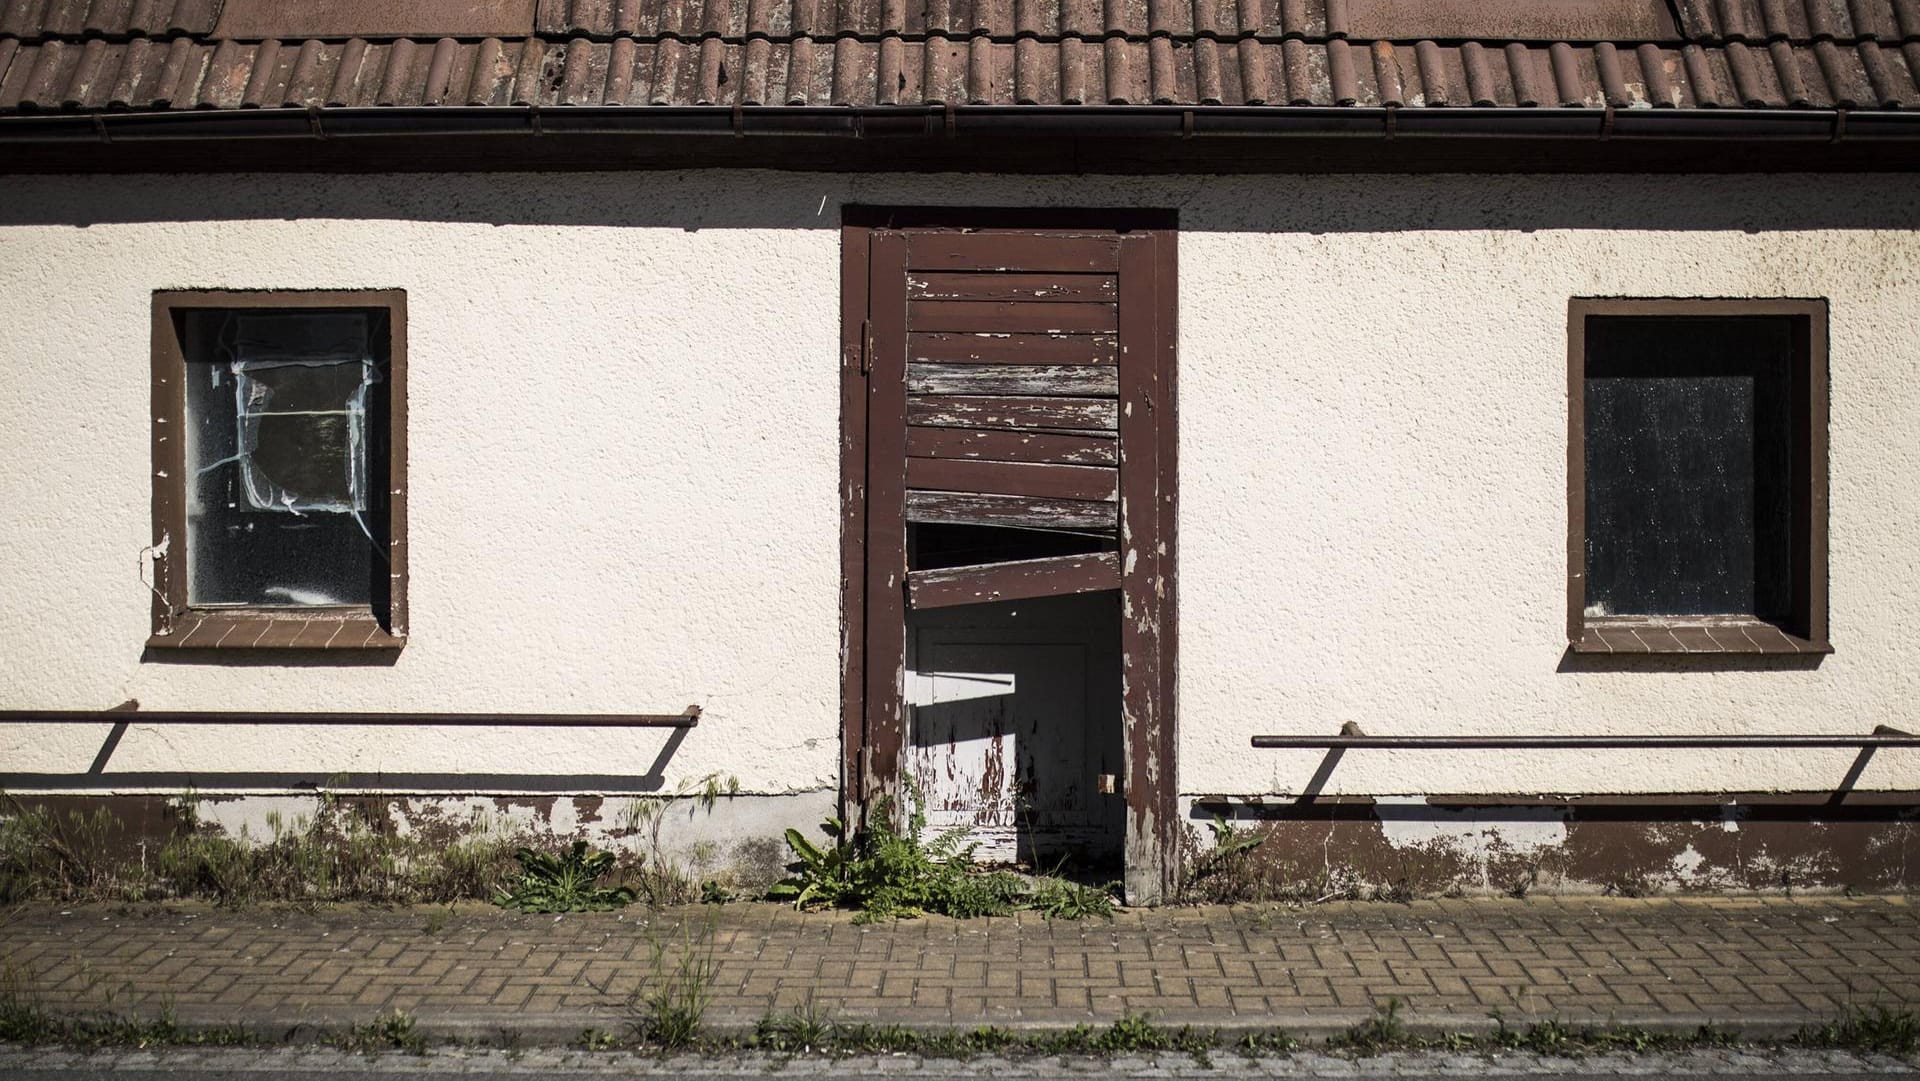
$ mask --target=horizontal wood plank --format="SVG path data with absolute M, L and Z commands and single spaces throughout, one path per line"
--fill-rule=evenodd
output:
M 1118 553 L 1081 554 L 984 565 L 909 572 L 907 577 L 908 603 L 911 608 L 922 609 L 1073 594 L 1120 588 L 1121 568 Z
M 1057 397 L 1016 397 L 933 395 L 911 395 L 907 398 L 906 418 L 908 425 L 972 428 L 1116 431 L 1118 418 L 1117 401 L 1109 399 Z
M 1117 336 L 1112 335 L 975 333 L 955 332 L 909 333 L 908 360 L 914 363 L 1057 364 L 1116 365 L 1118 358 Z
M 908 275 L 908 296 L 914 300 L 947 300 L 1057 302 L 1114 302 L 1117 298 L 1117 279 L 1111 274 L 1046 274 L 979 272 L 930 272 Z
M 908 365 L 907 388 L 909 394 L 1020 395 L 1085 397 L 1113 397 L 1118 395 L 1118 370 L 1116 366 L 1074 365 L 1010 365 L 917 363 Z
M 928 231 L 908 234 L 908 270 L 916 271 L 1089 272 L 1117 273 L 1119 262 L 1119 238 L 1115 236 L 1069 236 L 1023 233 L 968 233 Z
M 1081 500 L 1117 500 L 1118 472 L 1114 466 L 1097 466 L 990 462 L 933 458 L 908 458 L 905 466 L 908 489 L 1033 496 Z
M 1026 431 L 1003 431 L 954 428 L 916 428 L 908 429 L 906 453 L 911 456 L 988 461 L 1098 465 L 1115 465 L 1118 461 L 1118 440 L 1108 436 L 1068 435 Z
M 909 522 L 987 526 L 991 527 L 1104 531 L 1118 529 L 1117 502 L 1107 502 L 912 490 L 906 492 L 906 517 Z
M 1116 304 L 1085 302 L 1063 303 L 1033 303 L 1006 301 L 961 301 L 928 300 L 910 302 L 908 306 L 909 332 L 1103 333 L 1116 333 L 1118 326 L 1118 312 Z

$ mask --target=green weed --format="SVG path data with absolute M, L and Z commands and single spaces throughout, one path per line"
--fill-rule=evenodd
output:
M 712 1001 L 714 977 L 717 969 L 712 938 L 713 926 L 711 919 L 697 931 L 683 924 L 677 939 L 659 937 L 649 931 L 649 964 L 639 984 L 625 998 L 631 1031 L 640 1042 L 662 1051 L 675 1051 L 693 1046 L 700 1040 L 705 1012 Z
M 1266 840 L 1265 836 L 1239 826 L 1224 816 L 1216 813 L 1209 825 L 1214 846 L 1198 858 L 1186 879 L 1186 890 L 1192 900 L 1215 903 L 1246 902 L 1266 899 L 1263 886 L 1252 865 L 1252 855 Z
M 1368 1055 L 1408 1045 L 1411 1041 L 1399 1017 L 1400 1001 L 1391 996 L 1383 1006 L 1377 1007 L 1373 1016 L 1349 1029 L 1346 1033 L 1329 1038 L 1329 1046 Z
M 31 988 L 32 981 L 10 965 L 0 976 L 0 1043 L 30 1044 L 58 1044 L 82 1048 L 182 1046 L 240 1046 L 251 1042 L 249 1035 L 239 1026 L 221 1026 L 205 1029 L 183 1029 L 176 1021 L 171 1008 L 163 1008 L 157 1018 L 143 1018 L 106 1009 L 81 1015 L 67 1016 L 53 1013 L 41 1006 Z
M 616 857 L 610 852 L 591 850 L 586 841 L 576 841 L 558 855 L 523 847 L 516 850 L 515 855 L 521 866 L 519 872 L 495 895 L 495 903 L 505 908 L 532 913 L 603 911 L 620 908 L 633 902 L 636 894 L 629 886 L 601 886 L 600 881 L 613 867 Z
M 1047 875 L 1032 883 L 1016 873 L 979 867 L 974 861 L 975 845 L 963 845 L 965 828 L 950 829 L 923 842 L 926 825 L 924 798 L 910 778 L 904 783 L 912 804 L 905 831 L 895 830 L 891 806 L 884 800 L 875 808 L 869 829 L 851 837 L 843 821 L 830 817 L 820 827 L 828 842 L 820 846 L 791 828 L 785 838 L 796 859 L 789 867 L 790 876 L 768 890 L 768 899 L 791 901 L 799 909 L 836 908 L 857 910 L 859 922 L 934 913 L 959 918 L 1006 915 L 1017 909 L 1038 910 L 1049 916 L 1072 919 L 1113 914 L 1112 897 L 1105 891 L 1078 886 Z
M 623 832 L 640 836 L 644 848 L 629 878 L 642 899 L 655 906 L 679 905 L 697 900 L 712 903 L 704 883 L 696 883 L 694 876 L 671 855 L 664 844 L 662 834 L 667 819 L 678 807 L 687 806 L 690 813 L 711 811 L 721 798 L 738 794 L 740 785 L 736 777 L 714 773 L 681 782 L 670 795 L 633 800 L 622 817 Z M 699 846 L 695 845 L 694 863 L 705 862 Z
M 0 905 L 36 898 L 62 899 L 136 900 L 152 891 L 152 873 L 144 864 L 114 859 L 112 842 L 125 832 L 123 823 L 102 806 L 88 815 L 71 810 L 60 816 L 40 807 L 29 807 L 12 794 L 2 794 L 10 813 L 0 820 Z
M 404 1010 L 396 1009 L 380 1015 L 370 1022 L 354 1025 L 340 1042 L 344 1050 L 370 1052 L 385 1050 L 399 1050 L 410 1054 L 423 1055 L 426 1051 L 426 1037 L 418 1029 L 415 1019 Z
M 615 1034 L 599 1028 L 589 1027 L 582 1030 L 578 1042 L 585 1051 L 599 1052 L 615 1049 L 619 1044 L 619 1039 Z
M 832 1050 L 839 1029 L 810 1001 L 805 1007 L 796 1007 L 787 1013 L 764 1017 L 756 1026 L 752 1046 L 780 1053 L 805 1053 Z
M 1876 1005 L 1870 1008 L 1850 1008 L 1842 1017 L 1822 1025 L 1802 1028 L 1792 1042 L 1807 1047 L 1861 1049 L 1897 1055 L 1910 1055 L 1920 1048 L 1920 1018 L 1911 1010 Z

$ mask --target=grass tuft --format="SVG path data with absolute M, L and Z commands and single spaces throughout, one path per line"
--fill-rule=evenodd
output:
M 370 1052 L 396 1050 L 415 1055 L 425 1055 L 427 1048 L 426 1036 L 419 1031 L 416 1020 L 406 1011 L 397 1008 L 389 1012 L 381 1014 L 369 1022 L 354 1025 L 339 1042 L 344 1050 Z
M 1870 1008 L 1851 1008 L 1839 1018 L 1821 1025 L 1802 1028 L 1792 1042 L 1805 1047 L 1863 1050 L 1906 1056 L 1920 1049 L 1920 1018 L 1911 1010 L 1876 1005 Z

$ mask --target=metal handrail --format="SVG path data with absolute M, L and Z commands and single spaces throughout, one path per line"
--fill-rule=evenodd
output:
M 213 711 L 77 710 L 0 710 L 0 724 L 115 724 L 126 723 L 180 725 L 269 725 L 465 727 L 511 727 L 696 728 L 701 711 L 696 705 L 679 714 L 391 713 L 328 713 Z
M 1333 736 L 1293 735 L 1257 735 L 1250 739 L 1254 749 L 1601 749 L 1805 747 L 1830 748 L 1866 748 L 1920 746 L 1920 735 L 1878 725 L 1870 735 L 1793 734 L 1755 735 L 1520 735 L 1508 736 L 1458 735 L 1412 736 L 1366 735 L 1349 726 L 1347 731 Z

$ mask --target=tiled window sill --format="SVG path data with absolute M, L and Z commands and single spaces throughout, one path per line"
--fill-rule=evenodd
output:
M 1572 651 L 1581 654 L 1621 655 L 1642 654 L 1693 655 L 1821 655 L 1833 653 L 1832 645 L 1790 635 L 1771 623 L 1742 617 L 1608 617 L 1585 619 L 1581 636 L 1571 644 Z
M 189 611 L 174 618 L 170 633 L 155 633 L 146 641 L 149 649 L 207 649 L 376 650 L 397 650 L 404 646 L 406 637 L 393 635 L 367 611 L 240 610 L 236 611 Z

